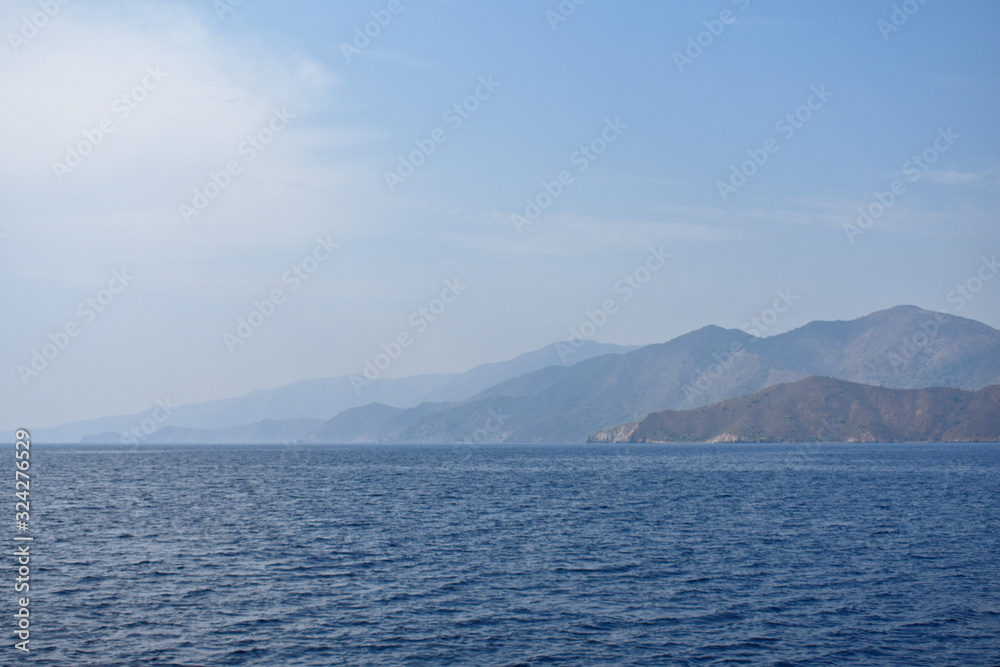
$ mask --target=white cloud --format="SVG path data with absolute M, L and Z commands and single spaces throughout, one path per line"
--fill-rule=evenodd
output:
M 211 281 L 212 264 L 222 273 L 255 268 L 244 257 L 260 251 L 295 251 L 321 229 L 329 231 L 352 224 L 348 216 L 332 214 L 364 208 L 363 200 L 376 196 L 377 181 L 368 189 L 366 173 L 359 173 L 356 148 L 382 139 L 375 129 L 331 125 L 323 115 L 337 108 L 338 80 L 324 65 L 292 49 L 227 38 L 217 33 L 213 14 L 199 15 L 181 4 L 133 3 L 113 9 L 70 3 L 20 53 L 0 49 L 0 88 L 8 92 L 0 109 L 0 144 L 6 148 L 0 166 L 0 195 L 7 208 L 3 231 L 23 247 L 47 247 L 45 255 L 8 263 L 4 272 L 33 282 L 41 275 L 75 271 L 93 273 L 127 258 L 170 281 L 170 267 L 186 266 L 185 258 L 163 250 L 178 246 L 199 257 L 201 285 Z M 242 171 L 209 207 L 186 226 L 178 209 L 231 160 L 240 160 Z M 296 116 L 251 164 L 238 154 L 240 144 L 266 126 L 277 108 Z M 61 183 L 53 170 L 53 162 L 65 163 L 67 148 L 95 136 L 103 120 L 114 127 Z M 124 118 L 121 97 L 144 83 L 154 85 Z M 149 70 L 161 70 L 160 81 L 150 77 Z
M 26 197 L 51 204 L 69 196 L 77 212 L 114 210 L 130 200 L 157 207 L 200 184 L 209 174 L 237 157 L 237 147 L 250 135 L 265 127 L 276 108 L 297 116 L 287 132 L 268 152 L 290 164 L 318 165 L 318 160 L 301 159 L 301 152 L 370 139 L 346 130 L 311 133 L 311 145 L 290 138 L 308 129 L 307 115 L 327 103 L 338 82 L 322 64 L 292 51 L 278 52 L 258 44 L 230 42 L 211 31 L 199 18 L 179 4 L 141 4 L 128 7 L 133 16 L 122 17 L 94 7 L 69 5 L 17 56 L 8 51 L 0 60 L 0 87 L 11 93 L 0 108 L 0 140 L 6 148 L 0 171 L 7 200 Z M 67 162 L 68 149 L 81 147 L 92 152 L 60 182 L 52 165 Z M 49 221 L 55 226 L 71 224 L 65 217 Z M 109 134 L 101 131 L 102 123 L 114 129 Z
M 932 184 L 945 186 L 952 186 L 975 185 L 995 189 L 1000 185 L 1000 165 L 994 165 L 988 168 L 977 171 L 937 170 L 927 170 L 923 176 Z
M 402 65 L 410 67 L 426 69 L 439 67 L 438 63 L 416 59 L 404 54 L 393 51 L 387 51 L 371 50 L 369 49 L 361 52 L 360 56 L 383 61 Z
M 616 219 L 571 213 L 553 213 L 544 215 L 530 226 L 524 226 L 520 235 L 511 220 L 510 212 L 452 210 L 445 215 L 453 221 L 438 237 L 439 241 L 454 246 L 458 251 L 482 253 L 496 257 L 581 257 L 599 255 L 613 249 L 644 249 L 652 243 L 701 242 L 715 242 L 736 238 L 735 230 L 698 223 L 685 216 L 691 211 L 676 211 L 665 220 L 642 220 Z

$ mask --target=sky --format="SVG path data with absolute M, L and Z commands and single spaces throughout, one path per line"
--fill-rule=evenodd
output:
M 381 353 L 380 377 L 462 371 L 577 336 L 633 346 L 662 342 L 709 324 L 738 329 L 766 315 L 760 335 L 772 335 L 818 320 L 851 319 L 904 303 L 1000 325 L 998 198 L 1000 186 L 1000 50 L 996 39 L 1000 4 L 986 0 L 800 2 L 749 0 L 691 2 L 571 0 L 186 1 L 7 0 L 0 11 L 0 302 L 6 318 L 0 355 L 0 428 L 41 428 L 81 419 L 140 412 L 165 397 L 177 405 L 231 397 L 304 379 L 358 374 Z M 766 317 L 779 299 L 783 313 Z

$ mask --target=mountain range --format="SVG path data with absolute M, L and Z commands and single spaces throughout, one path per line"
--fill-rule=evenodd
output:
M 640 420 L 652 412 L 700 407 L 814 375 L 894 388 L 919 388 L 938 385 L 972 390 L 1000 383 L 1000 331 L 975 321 L 902 305 L 848 322 L 814 322 L 786 333 L 761 339 L 741 331 L 709 326 L 661 344 L 646 346 L 623 355 L 599 356 L 569 367 L 549 367 L 508 380 L 459 403 L 424 405 L 404 410 L 374 405 L 348 410 L 333 418 L 308 437 L 308 442 L 454 442 L 462 440 L 524 442 L 576 442 L 611 426 Z M 505 417 L 499 425 L 494 414 Z
M 218 442 L 245 443 L 284 442 L 306 435 L 318 425 L 347 409 L 375 402 L 402 408 L 415 406 L 427 401 L 461 401 L 491 386 L 517 376 L 554 365 L 571 365 L 600 355 L 625 353 L 637 348 L 588 341 L 574 349 L 564 343 L 556 343 L 502 362 L 482 364 L 463 373 L 431 374 L 389 379 L 375 379 L 360 387 L 356 381 L 359 376 L 344 376 L 299 381 L 278 388 L 255 391 L 239 397 L 174 406 L 168 418 L 155 433 L 145 436 L 142 442 L 179 443 Z M 37 442 L 63 443 L 85 442 L 114 444 L 121 441 L 122 435 L 153 419 L 157 411 L 154 407 L 139 413 L 74 422 L 55 427 L 31 430 Z M 262 427 L 254 427 L 257 422 L 270 422 Z M 2 435 L 13 438 L 13 431 Z
M 232 399 L 179 407 L 162 428 L 144 438 L 143 442 L 211 443 L 300 442 L 318 443 L 407 442 L 576 442 L 617 425 L 636 423 L 655 412 L 699 408 L 813 376 L 894 389 L 916 389 L 935 386 L 969 390 L 1000 384 L 1000 331 L 979 322 L 909 306 L 898 306 L 849 321 L 818 321 L 779 335 L 760 339 L 743 331 L 709 326 L 662 343 L 635 348 L 585 342 L 557 343 L 505 362 L 480 366 L 465 373 L 376 380 L 356 393 L 350 376 L 305 381 Z M 120 442 L 121 434 L 148 417 L 148 413 L 83 422 L 38 432 L 35 436 L 40 442 Z

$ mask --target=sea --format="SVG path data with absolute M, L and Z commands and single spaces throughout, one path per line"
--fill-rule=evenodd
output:
M 1000 665 L 1000 445 L 995 444 L 607 445 L 95 446 L 32 446 L 30 652 L 16 651 L 13 614 L 4 613 L 2 665 L 271 665 L 283 667 L 342 665 L 596 666 L 601 665 L 958 665 Z M 9 554 L 0 573 L 6 592 L 0 604 L 13 611 L 15 565 Z

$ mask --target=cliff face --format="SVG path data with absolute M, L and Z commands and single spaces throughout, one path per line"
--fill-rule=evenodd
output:
M 811 377 L 793 383 L 774 386 L 756 393 L 693 410 L 656 412 L 635 423 L 622 425 L 595 434 L 589 439 L 594 442 L 797 442 L 820 441 L 863 442 L 1000 442 L 1000 384 L 972 392 L 942 387 L 908 390 L 890 389 L 852 383 L 825 377 Z
M 621 442 L 630 442 L 632 437 L 639 426 L 640 422 L 634 422 L 629 424 L 625 424 L 620 426 L 593 434 L 588 440 L 590 442 L 604 442 L 608 443 Z

